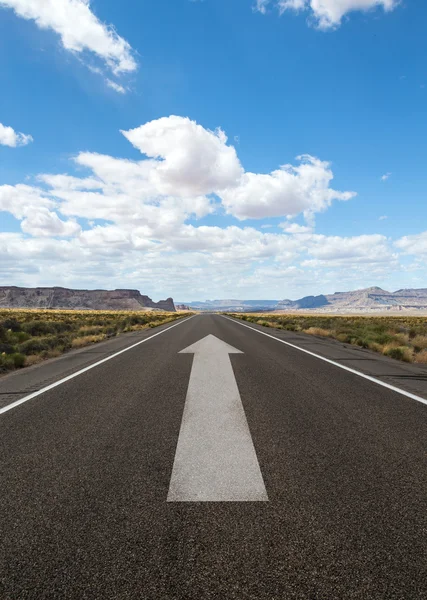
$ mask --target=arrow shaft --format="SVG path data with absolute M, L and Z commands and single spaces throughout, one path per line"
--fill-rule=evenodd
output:
M 225 352 L 214 354 L 201 353 L 194 356 L 190 379 L 168 495 L 168 501 L 267 501 L 268 498 L 229 356 Z

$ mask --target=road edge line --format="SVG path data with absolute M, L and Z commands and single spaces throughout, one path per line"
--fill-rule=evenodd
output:
M 150 336 L 105 358 L 66 377 L 54 383 L 28 395 L 0 409 L 0 415 L 1 415 L 26 402 L 37 397 L 46 392 L 86 372 L 120 355 L 148 341 L 157 336 L 162 334 L 179 325 L 190 320 L 197 315 L 193 315 L 174 324 L 169 327 Z
M 382 381 L 374 377 L 353 369 L 327 358 L 283 340 L 265 332 L 259 330 L 237 320 L 224 315 L 219 315 L 224 318 L 258 333 L 273 339 L 288 346 L 326 362 L 374 383 L 425 405 L 427 405 L 427 399 L 421 397 L 406 391 L 402 389 Z

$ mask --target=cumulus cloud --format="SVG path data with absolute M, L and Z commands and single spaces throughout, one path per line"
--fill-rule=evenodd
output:
M 80 226 L 74 221 L 62 221 L 55 212 L 50 211 L 46 208 L 39 208 L 38 210 L 27 215 L 23 220 L 21 224 L 22 231 L 36 237 L 53 237 L 57 236 L 62 237 L 72 237 L 81 232 Z
M 227 212 L 241 219 L 275 217 L 289 215 L 294 216 L 302 212 L 314 213 L 323 211 L 330 206 L 333 200 L 349 200 L 355 196 L 355 192 L 342 192 L 336 191 L 329 187 L 333 174 L 328 163 L 309 155 L 297 157 L 300 162 L 299 166 L 285 165 L 269 174 L 244 173 L 238 184 L 219 193 Z
M 368 11 L 377 8 L 381 8 L 385 11 L 391 11 L 397 6 L 400 0 L 257 0 L 257 9 L 262 13 L 266 13 L 267 6 L 272 3 L 278 8 L 281 14 L 287 10 L 298 11 L 307 10 L 318 28 L 325 30 L 338 27 L 341 23 L 344 16 L 354 11 Z
M 294 234 L 307 234 L 312 232 L 312 227 L 308 226 L 305 226 L 294 223 L 285 222 L 278 225 L 287 233 Z
M 9 126 L 6 126 L 0 123 L 0 145 L 3 145 L 11 147 L 25 146 L 26 145 L 33 141 L 33 139 L 31 135 L 15 132 L 13 128 Z
M 0 7 L 13 9 L 18 16 L 25 19 L 34 21 L 39 28 L 52 30 L 59 35 L 63 46 L 66 50 L 76 53 L 90 52 L 102 60 L 107 67 L 115 74 L 129 73 L 136 70 L 137 66 L 136 62 L 132 55 L 132 49 L 128 42 L 118 35 L 114 28 L 101 22 L 91 10 L 90 0 L 0 0 Z
M 0 187 L 0 211 L 6 211 L 12 214 L 17 219 L 21 220 L 21 230 L 36 237 L 53 237 L 57 236 L 66 237 L 74 236 L 80 232 L 80 226 L 74 221 L 62 221 L 57 214 L 57 213 L 49 209 L 55 208 L 56 204 L 54 200 L 48 197 L 42 190 L 21 184 L 16 186 L 4 185 Z
M 324 266 L 334 264 L 338 266 L 344 263 L 375 263 L 390 262 L 396 258 L 391 251 L 390 245 L 386 237 L 378 234 L 372 234 L 349 237 L 314 235 L 309 238 L 308 245 L 309 253 L 313 258 L 313 262 L 309 262 L 303 263 L 307 266 L 322 265 Z
M 211 132 L 190 119 L 176 116 L 171 116 L 153 121 L 135 129 L 122 132 L 129 141 L 146 156 L 156 159 L 155 167 L 152 171 L 152 182 L 161 193 L 176 193 L 180 195 L 212 193 L 220 189 L 235 185 L 243 172 L 234 147 L 227 145 L 227 137 L 221 129 Z
M 427 256 L 427 231 L 421 233 L 407 236 L 401 238 L 395 242 L 395 246 L 406 254 L 423 256 Z
M 333 200 L 348 200 L 355 193 L 335 191 L 329 186 L 333 176 L 329 163 L 310 156 L 302 156 L 296 166 L 287 165 L 269 174 L 246 173 L 224 132 L 220 130 L 211 131 L 188 119 L 174 116 L 157 120 L 122 133 L 142 153 L 141 160 L 130 160 L 93 152 L 81 152 L 70 163 L 80 175 L 40 173 L 35 184 L 0 185 L 0 211 L 10 212 L 21 224 L 21 234 L 0 234 L 1 273 L 10 281 L 38 284 L 109 286 L 113 277 L 121 286 L 163 290 L 184 295 L 191 279 L 193 295 L 236 290 L 245 293 L 257 284 L 262 289 L 274 279 L 269 288 L 281 297 L 279 273 L 290 280 L 292 276 L 312 286 L 314 271 L 345 265 L 346 269 L 369 263 L 371 269 L 381 269 L 395 258 L 384 236 L 362 236 L 351 238 L 316 235 L 313 231 L 311 215 L 328 207 Z M 241 220 L 275 216 L 288 217 L 302 213 L 309 224 L 304 226 L 286 221 L 279 233 L 254 227 L 227 223 L 220 227 L 225 211 Z M 216 226 L 197 221 L 216 212 Z M 274 278 L 265 276 L 269 272 L 277 274 Z
M 388 180 L 392 174 L 393 173 L 389 172 L 381 176 L 381 180 L 384 181 Z

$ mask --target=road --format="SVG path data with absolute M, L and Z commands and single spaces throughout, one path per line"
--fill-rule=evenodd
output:
M 406 383 L 406 392 L 421 392 L 427 381 L 427 370 L 417 370 L 333 344 L 323 346 L 302 336 L 242 324 L 219 315 L 202 315 L 132 337 L 125 337 L 0 380 L 3 408 L 90 365 L 88 370 L 1 414 L 1 599 L 6 600 L 76 599 L 201 600 L 350 600 L 425 600 L 427 596 L 427 405 L 279 341 L 286 341 L 351 367 L 372 361 L 371 369 Z

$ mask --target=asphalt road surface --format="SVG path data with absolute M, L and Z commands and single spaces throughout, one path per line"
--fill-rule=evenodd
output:
M 420 401 L 427 396 L 427 370 L 404 365 L 328 341 L 251 326 L 216 315 L 202 315 L 132 336 L 126 336 L 1 379 L 0 450 L 1 544 L 0 599 L 5 600 L 48 599 L 229 600 L 351 600 L 425 600 L 427 596 L 427 406 Z M 339 366 L 361 371 L 391 386 L 400 387 L 405 395 Z M 87 370 L 18 405 L 19 401 L 82 370 Z M 279 341 L 286 341 L 336 363 L 329 362 Z

